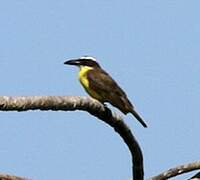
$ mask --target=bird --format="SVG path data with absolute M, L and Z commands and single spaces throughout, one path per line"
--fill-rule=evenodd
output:
M 79 72 L 78 77 L 81 84 L 84 88 L 87 93 L 93 98 L 97 100 L 103 104 L 105 103 L 109 103 L 120 110 L 123 114 L 131 113 L 146 129 L 147 125 L 141 117 L 135 110 L 134 107 L 128 98 L 126 94 L 113 78 L 104 70 L 102 69 L 100 65 L 94 57 L 88 56 L 83 56 L 75 59 L 71 59 L 64 62 L 65 65 L 73 65 L 79 67 Z

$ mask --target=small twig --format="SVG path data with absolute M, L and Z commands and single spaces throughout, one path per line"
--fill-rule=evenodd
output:
M 195 175 L 188 179 L 189 180 L 190 180 L 194 179 L 195 180 L 196 177 L 196 180 L 199 179 L 200 179 L 200 172 L 196 173 Z
M 194 170 L 200 169 L 200 161 L 195 161 L 197 162 L 194 162 L 183 165 L 178 166 L 174 168 L 172 168 L 160 174 L 149 179 L 150 180 L 164 180 L 180 175 L 184 173 L 190 172 Z
M 59 110 L 68 111 L 78 110 L 82 110 L 86 111 L 100 119 L 108 124 L 116 130 L 119 134 L 127 145 L 131 153 L 132 157 L 132 164 L 133 178 L 135 180 L 143 180 L 144 173 L 143 166 L 143 159 L 142 152 L 139 145 L 137 141 L 133 135 L 130 129 L 124 122 L 122 118 L 116 114 L 111 112 L 109 109 L 97 101 L 93 99 L 88 97 L 66 96 L 26 96 L 16 97 L 0 96 L 0 111 L 16 111 L 39 110 L 51 110 L 55 111 Z

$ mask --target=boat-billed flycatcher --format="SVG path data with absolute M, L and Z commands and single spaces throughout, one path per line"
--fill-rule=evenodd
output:
M 95 58 L 87 56 L 83 56 L 83 57 L 66 61 L 64 64 L 77 66 L 80 68 L 79 75 L 79 80 L 82 85 L 88 94 L 102 103 L 107 102 L 111 104 L 116 107 L 125 114 L 130 113 L 132 113 L 139 122 L 145 127 L 147 127 L 147 126 L 140 116 L 134 109 L 133 105 L 131 103 L 128 99 L 126 94 L 112 78 L 107 72 L 105 72 L 97 62 Z

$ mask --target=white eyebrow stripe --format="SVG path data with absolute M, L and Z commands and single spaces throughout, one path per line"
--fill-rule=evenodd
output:
M 86 59 L 96 61 L 96 59 L 94 57 L 90 56 L 83 56 L 79 58 L 82 59 Z

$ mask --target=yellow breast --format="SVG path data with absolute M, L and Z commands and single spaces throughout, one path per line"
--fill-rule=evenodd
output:
M 89 88 L 89 83 L 87 77 L 87 72 L 93 68 L 89 67 L 81 66 L 83 67 L 80 67 L 79 75 L 79 79 L 80 83 L 85 87 L 83 88 Z
M 101 100 L 101 96 L 91 89 L 89 82 L 87 78 L 87 73 L 88 71 L 93 69 L 92 67 L 82 66 L 81 68 L 80 66 L 79 76 L 79 80 L 82 85 L 88 94 L 94 98 L 100 101 Z

